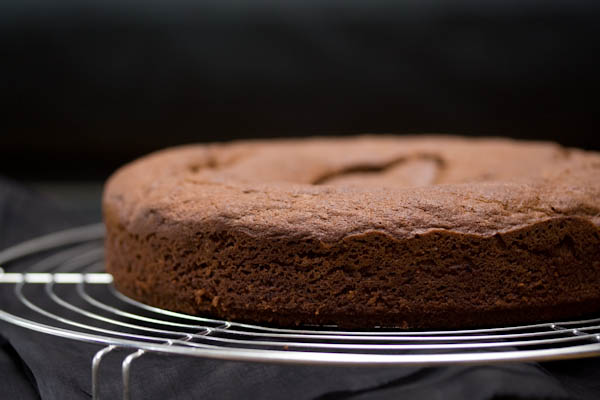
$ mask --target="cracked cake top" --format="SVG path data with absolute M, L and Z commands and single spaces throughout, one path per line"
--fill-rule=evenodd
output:
M 220 144 L 182 146 L 157 152 L 124 166 L 112 176 L 106 186 L 103 202 L 107 218 L 114 216 L 131 231 L 145 234 L 163 230 L 165 235 L 183 235 L 192 233 L 198 225 L 210 226 L 211 230 L 234 229 L 258 237 L 314 238 L 326 243 L 336 241 L 350 235 L 376 231 L 401 239 L 438 229 L 477 235 L 492 235 L 547 218 L 565 216 L 582 217 L 600 226 L 600 154 L 562 147 L 550 142 L 529 142 L 495 138 L 473 139 L 445 136 L 361 136 L 357 137 L 232 142 Z M 175 231 L 168 228 L 173 222 L 184 228 Z

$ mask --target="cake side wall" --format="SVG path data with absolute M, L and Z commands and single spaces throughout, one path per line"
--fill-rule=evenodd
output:
M 429 329 L 474 327 L 525 323 L 576 317 L 600 310 L 600 229 L 586 219 L 571 217 L 552 218 L 515 230 L 491 236 L 480 236 L 436 230 L 405 240 L 397 240 L 383 233 L 373 231 L 347 237 L 335 243 L 323 243 L 316 239 L 258 238 L 221 226 L 202 224 L 179 226 L 171 221 L 151 229 L 138 230 L 119 218 L 118 210 L 105 203 L 107 271 L 114 275 L 117 288 L 128 296 L 151 305 L 185 313 L 213 316 L 226 319 L 290 326 L 300 323 L 335 324 L 350 328 L 366 328 L 379 325 Z

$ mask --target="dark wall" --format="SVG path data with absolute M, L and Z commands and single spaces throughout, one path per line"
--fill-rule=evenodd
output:
M 32 2 L 12 0 L 0 3 L 2 146 L 0 173 L 19 178 L 103 178 L 120 164 L 149 151 L 174 144 L 254 137 L 294 136 L 364 132 L 440 132 L 473 135 L 504 135 L 520 138 L 555 140 L 567 145 L 600 150 L 598 98 L 600 86 L 600 3 L 592 1 L 315 1 L 140 1 L 136 0 Z

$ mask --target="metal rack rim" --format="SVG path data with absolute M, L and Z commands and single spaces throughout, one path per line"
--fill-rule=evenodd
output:
M 91 333 L 71 330 L 34 321 L 0 310 L 0 318 L 25 328 L 72 339 L 111 346 L 139 349 L 144 351 L 243 361 L 346 365 L 416 365 L 541 360 L 600 355 L 600 339 L 600 318 L 509 327 L 463 330 L 417 331 L 345 331 L 332 328 L 318 329 L 286 329 L 193 316 L 160 309 L 137 302 L 116 291 L 109 274 L 64 272 L 6 273 L 0 272 L 0 283 L 14 283 L 16 295 L 24 305 L 46 317 Z M 103 225 L 96 224 L 59 232 L 28 241 L 0 252 L 0 262 L 5 263 L 40 252 L 60 248 L 63 254 L 49 262 L 38 261 L 35 265 L 43 269 L 57 262 L 74 270 L 97 263 L 102 249 L 86 246 L 87 242 L 101 240 L 104 234 Z M 51 301 L 79 315 L 109 324 L 151 333 L 148 335 L 137 335 L 80 323 L 50 312 L 30 302 L 21 291 L 26 284 L 45 284 L 45 292 Z M 155 318 L 124 311 L 96 300 L 84 291 L 88 284 L 108 285 L 109 292 L 123 302 L 156 316 Z M 81 298 L 86 302 L 107 312 L 133 320 L 125 322 L 70 304 L 54 292 L 55 285 L 74 284 Z M 407 350 L 454 350 L 456 353 L 428 354 L 399 353 L 389 354 L 358 352 L 362 350 Z M 198 330 L 195 334 L 182 331 L 145 326 L 134 323 L 135 319 L 151 324 Z M 512 349 L 517 347 L 559 345 L 564 347 L 524 349 Z M 64 250 L 64 246 L 77 246 L 81 253 Z M 161 320 L 158 316 L 177 318 L 177 322 Z M 478 351 L 492 348 L 498 351 Z M 339 352 L 327 352 L 327 350 L 344 350 Z M 180 322 L 191 321 L 194 325 Z M 173 336 L 168 338 L 154 335 Z M 502 347 L 510 350 L 499 351 Z

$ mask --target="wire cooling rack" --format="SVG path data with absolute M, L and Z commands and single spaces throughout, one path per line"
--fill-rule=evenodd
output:
M 123 398 L 130 399 L 130 369 L 133 361 L 146 353 L 170 354 L 228 360 L 279 363 L 360 366 L 389 366 L 493 363 L 515 361 L 538 361 L 596 356 L 600 355 L 600 318 L 488 329 L 441 331 L 415 331 L 380 329 L 365 331 L 344 331 L 331 327 L 306 327 L 299 329 L 282 329 L 193 316 L 160 309 L 137 302 L 119 293 L 112 284 L 112 276 L 103 272 L 103 226 L 97 224 L 55 233 L 0 251 L 0 287 L 0 293 L 9 299 L 1 304 L 0 319 L 27 329 L 102 346 L 91 362 L 92 392 L 94 400 L 99 398 L 99 366 L 104 356 L 115 349 L 130 350 L 122 362 Z M 4 272 L 17 262 L 28 271 L 24 273 Z

